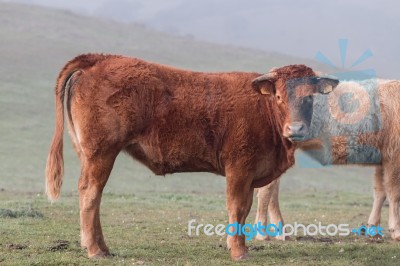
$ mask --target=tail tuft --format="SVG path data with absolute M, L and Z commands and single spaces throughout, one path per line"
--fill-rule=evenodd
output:
M 49 154 L 47 159 L 46 170 L 45 169 L 46 175 L 46 193 L 49 200 L 53 202 L 59 198 L 62 184 L 63 182 L 64 165 L 63 156 L 63 143 L 61 138 L 61 141 L 57 141 L 52 143 Z

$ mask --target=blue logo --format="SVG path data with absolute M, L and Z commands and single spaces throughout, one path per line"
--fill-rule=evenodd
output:
M 309 168 L 317 168 L 327 166 L 334 164 L 375 164 L 381 162 L 381 155 L 379 149 L 372 144 L 363 140 L 367 139 L 382 128 L 382 123 L 379 100 L 378 87 L 378 81 L 376 77 L 376 72 L 372 69 L 367 69 L 355 70 L 353 69 L 374 55 L 370 49 L 365 50 L 355 61 L 350 64 L 346 64 L 346 59 L 348 51 L 348 39 L 340 39 L 338 40 L 341 65 L 335 65 L 329 58 L 319 51 L 315 54 L 315 59 L 324 64 L 333 68 L 336 70 L 341 69 L 342 71 L 329 74 L 339 79 L 340 83 L 330 94 L 314 94 L 313 109 L 309 132 L 306 139 L 319 139 L 321 144 L 317 147 L 300 153 L 296 153 L 296 161 L 300 167 Z
M 336 69 L 340 68 L 344 69 L 345 67 L 345 61 L 347 54 L 348 40 L 346 39 L 339 39 L 338 41 L 340 54 L 341 62 L 341 66 L 339 67 L 331 62 L 331 60 L 326 57 L 322 52 L 318 51 L 315 56 L 315 59 L 322 63 L 332 67 Z M 351 69 L 357 66 L 369 58 L 373 56 L 372 50 L 368 49 L 367 48 L 358 58 L 358 59 L 349 66 L 347 66 Z
M 362 235 L 374 237 L 377 236 L 383 236 L 383 229 L 380 225 L 376 226 L 370 226 L 368 227 L 363 225 L 358 228 L 354 228 L 350 231 L 354 234 L 358 236 Z

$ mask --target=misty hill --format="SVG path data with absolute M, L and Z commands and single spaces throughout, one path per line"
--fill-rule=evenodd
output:
M 138 22 L 159 30 L 182 36 L 192 36 L 197 39 L 224 44 L 231 44 L 254 48 L 266 51 L 273 51 L 312 59 L 318 51 L 323 52 L 337 67 L 342 67 L 338 44 L 338 39 L 348 39 L 349 44 L 344 62 L 344 68 L 350 68 L 360 55 L 369 48 L 372 52 L 373 56 L 355 68 L 355 70 L 374 69 L 379 77 L 400 79 L 400 54 L 398 50 L 400 39 L 398 35 L 400 28 L 400 22 L 397 11 L 400 6 L 400 2 L 395 0 L 386 0 L 383 5 L 380 1 L 368 0 L 346 0 L 328 1 L 310 0 L 302 1 L 282 0 L 278 1 L 270 0 L 254 0 L 250 2 L 241 0 L 206 0 L 198 1 L 172 0 L 168 1 L 158 0 L 92 0 L 88 1 L 74 0 L 64 1 L 42 0 L 0 0 L 1 1 L 23 2 L 66 9 L 83 14 L 113 19 L 122 22 Z
M 0 11 L 2 15 L 0 19 L 0 55 L 1 59 L 0 70 L 3 80 L 18 80 L 30 77 L 30 82 L 40 79 L 53 80 L 61 67 L 65 62 L 80 53 L 97 52 L 123 54 L 184 68 L 212 71 L 247 70 L 266 72 L 272 67 L 292 63 L 303 63 L 315 65 L 312 60 L 306 60 L 274 53 L 269 53 L 230 46 L 216 45 L 204 42 L 199 42 L 190 38 L 178 37 L 150 29 L 137 24 L 126 24 L 94 18 L 76 15 L 68 11 L 55 10 L 34 6 L 0 3 Z
M 62 66 L 70 59 L 79 54 L 89 52 L 99 52 L 128 55 L 162 63 L 195 70 L 218 71 L 243 70 L 265 72 L 274 66 L 279 66 L 291 63 L 305 63 L 314 67 L 313 61 L 278 54 L 195 41 L 191 38 L 177 37 L 153 30 L 137 24 L 125 24 L 74 14 L 70 12 L 25 5 L 0 3 L 0 91 L 0 167 L 2 171 L 0 178 L 0 187 L 7 187 L 7 180 L 18 179 L 20 185 L 37 190 L 44 186 L 44 165 L 54 125 L 54 96 L 53 89 L 56 77 Z M 130 159 L 119 158 L 114 174 L 122 180 L 130 180 L 134 177 L 148 183 L 148 190 L 160 190 L 166 187 L 177 189 L 186 185 L 177 177 L 171 177 L 165 182 L 149 181 L 150 171 L 130 162 Z M 67 141 L 65 147 L 67 188 L 75 190 L 79 169 L 76 157 Z M 113 187 L 126 188 L 122 183 L 115 182 Z M 207 179 L 201 179 L 203 187 Z M 224 183 L 223 179 L 219 178 L 217 182 Z M 211 179 L 216 179 L 210 175 L 204 175 Z

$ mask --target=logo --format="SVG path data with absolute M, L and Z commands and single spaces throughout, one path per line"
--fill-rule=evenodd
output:
M 341 65 L 336 65 L 319 50 L 316 54 L 315 59 L 322 63 L 339 71 L 330 74 L 340 81 L 337 87 L 331 92 L 326 94 L 320 93 L 313 93 L 313 105 L 304 108 L 312 109 L 311 121 L 307 121 L 310 126 L 305 140 L 319 140 L 319 145 L 296 155 L 296 161 L 300 167 L 309 168 L 315 168 L 327 166 L 334 164 L 375 164 L 381 162 L 381 155 L 379 149 L 370 141 L 364 141 L 372 138 L 382 127 L 382 123 L 379 100 L 378 81 L 376 77 L 376 72 L 372 69 L 364 69 L 356 70 L 363 62 L 374 55 L 370 49 L 365 50 L 354 62 L 347 64 L 346 59 L 348 52 L 348 39 L 338 39 Z M 310 110 L 298 110 L 303 112 Z
M 215 226 L 211 224 L 199 224 L 195 225 L 196 220 L 193 219 L 188 222 L 188 235 L 191 236 L 195 235 L 198 236 L 202 233 L 208 236 L 218 235 L 219 236 L 230 235 L 228 236 L 240 235 L 238 236 L 244 235 L 247 241 L 251 240 L 258 234 L 264 236 L 268 235 L 272 237 L 281 236 L 284 241 L 289 236 L 297 236 L 301 234 L 304 236 L 315 236 L 319 235 L 324 236 L 348 236 L 352 233 L 358 236 L 383 236 L 383 228 L 379 226 L 361 226 L 357 228 L 349 229 L 349 224 L 337 224 L 322 225 L 322 223 L 305 225 L 300 223 L 295 222 L 294 225 L 290 224 L 283 225 L 280 221 L 278 224 L 268 224 L 263 226 L 259 221 L 257 224 L 240 224 L 236 222 L 227 225 L 219 224 Z

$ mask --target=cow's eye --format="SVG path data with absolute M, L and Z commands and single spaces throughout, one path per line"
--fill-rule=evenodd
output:
M 280 95 L 278 95 L 276 96 L 278 101 L 282 100 L 281 99 Z

